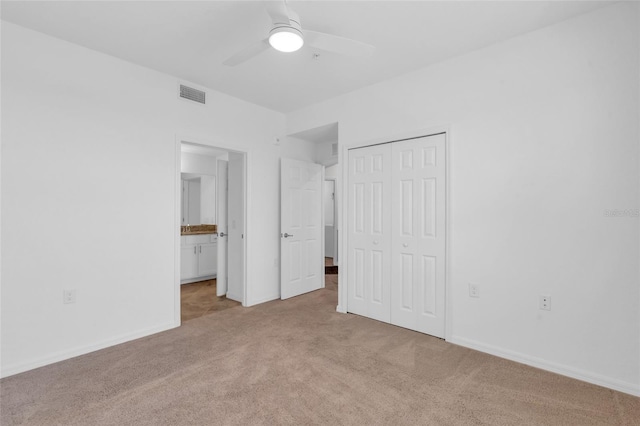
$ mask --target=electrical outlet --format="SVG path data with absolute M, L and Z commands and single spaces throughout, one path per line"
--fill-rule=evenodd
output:
M 469 283 L 469 296 L 471 297 L 478 298 L 480 297 L 479 290 L 479 285 L 471 283 Z
M 540 310 L 544 310 L 551 311 L 551 296 L 549 295 L 540 295 L 539 298 L 539 308 Z
M 67 289 L 63 290 L 63 303 L 66 304 L 71 304 L 76 302 L 76 290 L 74 289 Z

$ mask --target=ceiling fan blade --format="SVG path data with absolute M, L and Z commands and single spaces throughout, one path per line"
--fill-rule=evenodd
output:
M 267 39 L 265 39 L 247 48 L 232 56 L 223 62 L 224 65 L 229 66 L 235 66 L 244 62 L 258 55 L 269 48 L 270 46 Z
M 375 51 L 375 47 L 365 43 L 351 39 L 325 33 L 314 31 L 304 30 L 305 42 L 309 46 L 330 52 L 352 57 L 370 57 Z
M 288 7 L 285 1 L 281 0 L 282 1 L 271 1 L 265 2 L 265 7 L 267 12 L 270 16 L 274 25 L 277 24 L 283 24 L 290 25 L 290 17 Z

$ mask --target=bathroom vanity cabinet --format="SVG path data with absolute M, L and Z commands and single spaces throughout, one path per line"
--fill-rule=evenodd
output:
M 186 235 L 181 236 L 181 284 L 215 278 L 217 271 L 217 234 L 203 234 L 201 235 Z

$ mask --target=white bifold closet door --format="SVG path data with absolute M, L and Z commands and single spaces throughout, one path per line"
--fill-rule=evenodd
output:
M 444 337 L 445 277 L 445 135 L 443 134 L 355 149 L 349 152 L 349 198 L 348 211 L 350 221 L 348 239 L 348 311 L 439 337 Z
M 390 178 L 391 160 L 391 144 L 383 144 L 349 151 L 348 211 L 350 222 L 348 226 L 348 266 L 347 270 L 348 294 L 348 311 L 389 323 L 391 318 L 390 305 L 391 256 L 391 225 L 390 204 L 391 182 Z

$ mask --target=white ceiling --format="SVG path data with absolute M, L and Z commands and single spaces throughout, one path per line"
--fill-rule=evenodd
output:
M 289 1 L 290 7 L 299 13 L 303 27 L 359 40 L 376 46 L 376 53 L 370 58 L 354 59 L 304 47 L 298 52 L 287 54 L 269 50 L 249 61 L 235 67 L 225 67 L 222 62 L 238 51 L 265 37 L 270 29 L 270 20 L 261 1 L 95 1 L 73 2 L 43 1 L 1 2 L 2 19 L 181 78 L 278 111 L 287 112 L 504 40 L 607 5 L 607 1 L 460 2 L 446 1 Z M 313 59 L 313 53 L 320 53 L 319 59 Z

